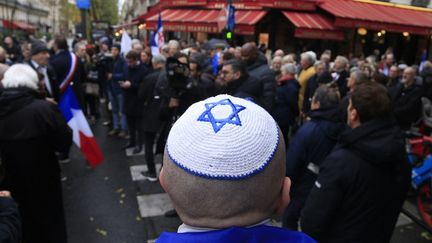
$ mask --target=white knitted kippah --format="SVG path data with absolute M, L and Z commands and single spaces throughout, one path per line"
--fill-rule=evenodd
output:
M 233 180 L 246 178 L 258 173 L 264 169 L 273 158 L 279 143 L 279 134 L 278 127 L 272 116 L 261 107 L 251 101 L 226 95 L 219 95 L 193 104 L 177 121 L 173 126 L 169 134 L 167 142 L 167 150 L 169 158 L 179 167 L 192 174 L 213 179 L 228 179 Z

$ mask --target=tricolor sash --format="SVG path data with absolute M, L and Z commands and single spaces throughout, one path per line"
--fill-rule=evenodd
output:
M 64 80 L 61 81 L 60 85 L 60 89 L 61 93 L 64 93 L 69 86 L 69 85 L 72 81 L 76 72 L 78 61 L 77 57 L 74 53 L 70 52 L 69 53 L 69 54 L 71 62 L 70 62 L 71 64 L 69 68 L 68 72 L 64 79 Z

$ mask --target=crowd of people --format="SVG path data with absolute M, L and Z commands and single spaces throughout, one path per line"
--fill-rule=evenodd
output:
M 286 53 L 281 49 L 265 53 L 253 43 L 231 48 L 223 42 L 201 45 L 171 40 L 156 53 L 139 40 L 133 40 L 130 51 L 124 52 L 120 45 L 105 37 L 98 39 L 94 46 L 78 39 L 71 48 L 64 37 L 58 37 L 48 43 L 36 40 L 19 44 L 11 37 L 6 37 L 0 51 L 0 74 L 4 74 L 0 96 L 0 153 L 5 174 L 0 189 L 9 190 L 19 205 L 24 242 L 66 242 L 66 236 L 58 161 L 67 162 L 72 137 L 60 115 L 57 105 L 66 85 L 71 85 L 90 124 L 102 123 L 110 128 L 106 135 L 126 140 L 122 149 L 132 149 L 135 155 L 144 150 L 148 171 L 141 173 L 150 182 L 158 181 L 154 155 L 165 153 L 160 180 L 173 201 L 176 211 L 184 223 L 182 232 L 196 232 L 187 227 L 223 229 L 235 226 L 267 225 L 272 213 L 282 213 L 283 227 L 296 231 L 301 230 L 319 242 L 388 242 L 409 187 L 410 171 L 405 156 L 404 138 L 401 131 L 409 129 L 421 119 L 422 97 L 432 98 L 432 64 L 427 61 L 420 66 L 397 63 L 390 47 L 384 54 L 350 59 L 341 55 L 334 57 L 331 51 L 325 50 L 318 56 L 316 52 Z M 209 162 L 229 164 L 234 157 L 246 166 L 260 166 L 250 181 L 240 176 L 241 186 L 219 177 L 218 170 Z M 261 141 L 274 119 L 280 132 L 267 138 L 275 141 Z M 241 154 L 263 155 L 262 161 L 239 159 L 232 148 Z M 184 154 L 207 161 L 199 168 L 185 160 Z M 208 122 L 215 134 L 223 136 L 216 138 L 203 131 L 201 125 Z M 259 232 L 275 233 L 276 241 L 287 236 L 260 227 Z M 304 235 L 289 235 L 295 240 L 314 241 Z M 46 198 L 36 195 L 37 188 L 46 188 Z M 262 124 L 253 129 L 244 124 L 244 120 Z M 179 139 L 189 145 L 178 153 Z M 231 178 L 239 167 L 229 167 L 231 172 L 223 171 Z M 165 234 L 160 241 L 167 240 L 182 236 Z M 275 176 L 274 181 L 264 183 L 259 177 L 269 178 Z M 214 200 L 222 204 L 227 207 L 213 208 Z M 234 201 L 231 196 L 243 190 L 247 193 L 239 193 Z M 183 119 L 188 121 L 181 126 L 176 124 Z M 269 195 L 269 202 L 261 201 Z M 243 234 L 235 229 L 232 234 Z M 192 120 L 191 114 L 199 115 Z M 268 161 L 269 165 L 258 163 Z M 20 153 L 24 149 L 30 153 Z M 42 174 L 46 180 L 40 180 Z

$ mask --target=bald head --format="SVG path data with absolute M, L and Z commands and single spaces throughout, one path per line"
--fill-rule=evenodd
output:
M 253 64 L 256 60 L 258 56 L 258 49 L 254 42 L 250 42 L 245 44 L 244 44 L 241 49 L 241 57 L 244 62 L 248 65 L 249 65 Z
M 283 186 L 285 175 L 285 147 L 282 134 L 280 132 L 280 143 L 273 159 L 269 164 L 264 171 L 245 180 L 236 181 L 232 180 L 211 180 L 201 177 L 189 174 L 174 163 L 165 152 L 160 181 L 163 187 L 170 197 L 179 216 L 183 222 L 191 226 L 213 228 L 225 228 L 233 226 L 250 226 L 270 217 L 277 212 L 279 204 L 281 191 Z
M 225 228 L 235 226 L 247 226 L 256 224 L 270 217 L 277 212 L 282 212 L 289 201 L 289 180 L 285 176 L 285 146 L 282 135 L 273 118 L 262 108 L 252 102 L 226 95 L 220 95 L 194 104 L 181 116 L 173 126 L 168 137 L 164 158 L 164 166 L 160 174 L 160 183 L 171 199 L 182 221 L 190 226 L 213 228 Z
M 407 86 L 409 86 L 415 83 L 416 71 L 415 69 L 411 67 L 408 67 L 404 69 L 403 74 L 403 78 L 402 76 L 403 83 Z

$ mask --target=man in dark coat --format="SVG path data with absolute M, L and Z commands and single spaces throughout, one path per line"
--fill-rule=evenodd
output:
M 161 103 L 161 97 L 155 94 L 155 85 L 159 78 L 159 76 L 164 74 L 164 68 L 166 60 L 164 56 L 160 55 L 155 55 L 152 59 L 152 63 L 154 71 L 146 76 L 140 86 L 138 96 L 142 100 L 144 104 L 143 113 L 143 126 L 145 145 L 145 158 L 147 165 L 148 171 L 142 173 L 145 178 L 146 179 L 152 182 L 158 181 L 157 180 L 156 170 L 154 160 L 154 153 L 153 149 L 157 132 L 158 132 L 162 122 L 159 118 L 159 111 Z
M 273 118 L 275 119 L 279 126 L 284 137 L 285 145 L 288 146 L 289 140 L 288 142 L 290 128 L 294 125 L 295 121 L 299 114 L 298 101 L 298 95 L 300 87 L 299 82 L 295 79 L 296 69 L 295 64 L 286 64 L 282 66 L 281 71 L 282 76 L 277 82 L 276 94 L 275 103 L 272 113 Z
M 68 50 L 68 45 L 66 39 L 62 37 L 57 37 L 54 42 L 54 47 L 55 55 L 50 58 L 50 63 L 56 72 L 58 80 L 59 85 L 63 86 L 60 89 L 61 94 L 65 91 L 63 87 L 67 87 L 66 83 L 69 82 L 73 89 L 75 95 L 81 107 L 83 107 L 84 102 L 83 93 L 81 85 L 85 76 L 83 63 L 81 61 L 76 55 Z
M 5 243 L 20 243 L 21 241 L 22 230 L 21 227 L 21 218 L 19 214 L 17 203 L 10 196 L 10 191 L 0 191 L 0 242 Z
M 56 73 L 53 67 L 49 63 L 49 49 L 47 48 L 45 43 L 38 41 L 34 41 L 31 46 L 31 58 L 27 64 L 31 66 L 34 70 L 40 74 L 44 81 L 44 92 L 48 98 L 53 98 L 57 103 L 60 99 L 60 93 L 59 84 Z
M 338 86 L 341 97 L 341 98 L 345 97 L 345 96 L 348 91 L 347 83 L 349 76 L 349 74 L 346 69 L 349 63 L 347 58 L 343 56 L 337 56 L 335 60 L 334 71 L 332 75 L 335 81 Z
M 338 109 L 339 99 L 339 94 L 337 88 L 332 88 L 322 85 L 315 92 L 312 99 L 310 112 L 306 114 L 310 119 L 297 131 L 290 144 L 287 154 L 287 161 L 286 174 L 292 181 L 292 185 L 290 193 L 291 201 L 286 210 L 283 216 L 283 226 L 293 230 L 298 230 L 298 221 L 300 217 L 301 210 L 317 177 L 321 163 L 334 147 L 341 132 L 345 128 L 344 124 L 339 122 Z
M 17 64 L 8 69 L 2 81 L 4 90 L 0 96 L 0 155 L 5 167 L 5 178 L 1 186 L 2 189 L 9 190 L 18 203 L 23 222 L 23 242 L 30 242 L 63 243 L 67 242 L 60 176 L 60 170 L 55 151 L 62 151 L 70 146 L 72 142 L 72 134 L 57 106 L 39 98 L 38 89 L 38 77 L 36 72 L 26 65 Z
M 423 93 L 422 89 L 416 84 L 415 74 L 415 70 L 413 68 L 409 67 L 404 70 L 403 74 L 402 83 L 398 84 L 395 88 L 390 90 L 394 104 L 394 114 L 399 125 L 403 130 L 409 129 L 412 124 L 413 123 L 417 122 L 420 117 L 421 113 L 422 104 L 421 103 L 421 97 Z
M 4 47 L 7 53 L 10 60 L 14 63 L 15 63 L 20 59 L 22 55 L 20 47 L 14 40 L 11 36 L 6 36 L 4 40 Z
M 111 103 L 112 108 L 112 112 L 113 128 L 108 134 L 110 136 L 118 135 L 119 137 L 124 138 L 127 136 L 127 122 L 126 117 L 124 114 L 124 97 L 123 90 L 120 86 L 121 82 L 125 81 L 127 75 L 128 69 L 127 64 L 125 60 L 120 54 L 120 45 L 114 45 L 111 49 L 112 57 L 112 61 L 108 71 L 108 77 L 109 81 L 108 94 L 109 100 Z
M 124 98 L 124 111 L 128 124 L 130 139 L 128 144 L 123 148 L 130 148 L 135 147 L 132 153 L 138 153 L 142 151 L 143 137 L 142 122 L 144 103 L 138 96 L 138 90 L 142 81 L 149 72 L 149 69 L 145 65 L 140 62 L 140 54 L 137 52 L 132 50 L 126 54 L 126 58 L 128 66 L 128 73 L 125 81 L 120 82 L 120 86 L 123 90 Z
M 249 75 L 257 79 L 262 83 L 263 87 L 262 101 L 261 106 L 271 113 L 274 103 L 274 99 L 276 90 L 275 75 L 273 71 L 269 67 L 267 63 L 267 59 L 265 57 L 258 49 L 254 43 L 247 43 L 242 46 L 241 53 L 242 60 L 246 63 Z
M 225 93 L 236 97 L 249 99 L 253 101 L 259 105 L 263 106 L 264 103 L 263 98 L 263 83 L 259 80 L 249 75 L 246 69 L 245 64 L 238 60 L 234 59 L 225 62 L 220 73 L 221 78 L 218 84 L 219 87 L 217 92 L 222 94 Z
M 391 101 L 384 86 L 376 83 L 369 83 L 358 86 L 352 93 L 349 102 L 347 118 L 350 129 L 343 132 L 336 147 L 324 161 L 320 167 L 318 178 L 313 186 L 301 215 L 301 229 L 319 242 L 389 242 L 403 203 L 410 185 L 410 167 L 406 159 L 404 138 L 403 134 L 392 118 Z

